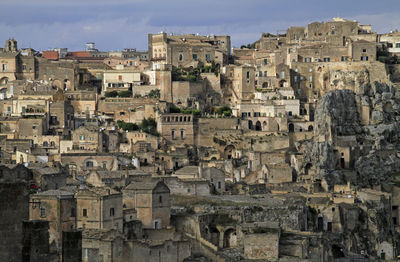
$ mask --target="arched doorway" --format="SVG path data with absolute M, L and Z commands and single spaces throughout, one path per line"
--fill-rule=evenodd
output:
M 227 159 L 232 159 L 234 150 L 235 150 L 235 147 L 232 145 L 228 145 L 224 150 L 224 158 Z
M 294 132 L 294 127 L 293 123 L 290 123 L 288 126 L 289 132 Z
M 317 227 L 317 231 L 319 232 L 323 231 L 323 217 L 318 217 Z
M 262 130 L 261 123 L 262 122 L 258 121 L 256 123 L 256 128 L 255 126 L 256 131 L 261 131 Z
M 236 231 L 232 228 L 227 230 L 224 232 L 224 242 L 223 247 L 225 248 L 229 248 L 236 247 L 237 245 L 237 236 Z
M 8 77 L 4 77 L 0 79 L 0 85 L 6 85 L 7 84 L 9 80 Z
M 248 123 L 248 127 L 250 130 L 254 129 L 252 120 L 249 120 Z
M 304 170 L 305 175 L 308 175 L 310 169 L 312 168 L 312 164 L 311 163 L 307 163 Z
M 340 166 L 343 170 L 345 167 L 345 161 L 344 154 L 342 151 L 340 161 Z

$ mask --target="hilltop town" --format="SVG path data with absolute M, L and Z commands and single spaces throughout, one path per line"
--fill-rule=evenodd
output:
M 396 261 L 400 249 L 400 32 L 377 34 L 371 26 L 339 18 L 329 21 L 293 27 L 279 34 L 263 33 L 257 41 L 232 48 L 230 36 L 189 34 L 177 35 L 163 32 L 148 35 L 148 50 L 98 51 L 94 43 L 86 43 L 86 50 L 72 51 L 62 47 L 44 51 L 18 47 L 17 40 L 10 38 L 0 52 L 0 261 L 53 262 L 128 262 L 319 261 Z

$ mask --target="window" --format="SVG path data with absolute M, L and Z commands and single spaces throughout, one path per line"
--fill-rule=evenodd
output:
M 105 169 L 107 168 L 107 162 L 103 162 L 102 165 L 104 170 Z
M 221 189 L 221 182 L 219 180 L 218 185 L 218 189 Z
M 82 211 L 82 215 L 83 217 L 87 217 L 87 209 L 83 209 Z
M 198 57 L 197 58 L 197 54 L 192 54 L 192 57 L 194 61 L 197 61 Z
M 184 130 L 181 130 L 180 133 L 181 139 L 184 139 Z
M 9 105 L 7 108 L 8 113 L 9 112 L 11 112 L 11 107 Z
M 179 54 L 179 61 L 182 61 L 183 59 L 183 55 L 181 54 Z
M 159 196 L 159 203 L 162 203 L 162 196 Z
M 400 48 L 400 43 L 396 43 L 395 46 L 396 48 Z
M 250 72 L 248 71 L 247 70 L 246 75 L 247 79 L 251 78 L 250 77 Z
M 86 163 L 86 167 L 93 167 L 93 162 L 91 161 L 87 161 Z
M 324 62 L 330 62 L 330 58 L 329 57 L 325 57 L 324 60 Z
M 305 60 L 305 62 L 309 62 L 307 63 L 311 62 L 311 58 L 310 57 L 306 57 Z
M 47 147 L 48 146 L 48 142 L 46 141 L 43 142 L 43 147 Z
M 280 77 L 281 79 L 285 78 L 285 72 L 283 71 L 280 72 Z
M 94 137 L 89 137 L 90 142 L 91 141 L 94 141 Z
M 45 208 L 40 208 L 40 216 L 41 218 L 45 218 L 46 216 L 46 212 Z
M 364 53 L 368 51 L 365 49 L 362 50 L 363 54 Z
M 341 61 L 347 61 L 347 56 L 342 56 L 341 59 Z
M 264 59 L 264 65 L 268 64 L 268 59 Z
M 26 65 L 23 65 L 22 67 L 22 71 L 23 69 L 25 72 L 26 69 Z
M 211 55 L 210 54 L 206 54 L 206 61 L 209 62 L 211 61 Z
M 85 136 L 83 135 L 81 135 L 80 138 L 80 140 L 85 140 Z
M 368 61 L 368 56 L 361 56 L 361 61 Z
M 174 139 L 175 139 L 175 132 L 173 129 L 171 132 L 171 138 Z
M 84 248 L 84 258 L 87 259 L 88 259 L 88 248 Z
M 110 216 L 114 216 L 115 214 L 114 208 L 110 208 Z
M 55 146 L 55 142 L 53 141 L 51 141 L 50 144 L 51 147 L 54 147 Z
M 6 64 L 2 64 L 2 71 L 5 72 L 7 71 L 7 65 Z

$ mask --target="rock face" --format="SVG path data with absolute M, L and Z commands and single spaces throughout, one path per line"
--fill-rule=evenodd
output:
M 316 170 L 315 179 L 320 179 L 326 181 L 329 187 L 346 182 L 342 170 L 339 166 L 339 157 L 336 148 L 341 147 L 348 147 L 352 159 L 350 168 L 357 173 L 356 185 L 360 187 L 367 187 L 390 181 L 392 173 L 397 172 L 400 164 L 400 159 L 397 153 L 400 148 L 400 136 L 397 131 L 400 127 L 400 90 L 396 90 L 392 85 L 380 82 L 369 83 L 366 75 L 354 74 L 354 82 L 349 80 L 347 76 L 340 77 L 339 72 L 333 72 L 338 80 L 331 82 L 341 88 L 349 81 L 356 84 L 352 84 L 352 90 L 341 89 L 328 92 L 319 101 L 315 111 L 315 127 L 314 140 L 305 142 L 301 147 L 304 153 L 303 173 L 307 173 L 306 166 L 312 165 Z M 345 138 L 349 140 L 348 144 L 340 142 Z

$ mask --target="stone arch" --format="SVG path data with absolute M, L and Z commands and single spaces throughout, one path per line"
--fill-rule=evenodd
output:
M 257 121 L 255 126 L 255 130 L 257 131 L 261 131 L 262 129 L 261 122 L 259 121 Z
M 224 152 L 224 159 L 232 159 L 234 151 L 235 151 L 235 146 L 231 145 L 227 145 L 229 146 L 225 147 Z
M 229 248 L 236 247 L 237 245 L 237 234 L 235 229 L 234 228 L 230 228 L 226 230 L 225 229 L 224 236 L 223 247 L 225 248 Z
M 248 122 L 248 127 L 250 130 L 254 129 L 253 122 L 254 121 L 250 120 Z
M 6 85 L 8 83 L 9 79 L 8 77 L 4 77 L 0 79 L 0 85 Z
M 305 176 L 306 175 L 308 175 L 309 171 L 312 167 L 313 165 L 311 163 L 307 163 L 304 169 Z
M 313 125 L 309 125 L 308 127 L 308 131 L 313 131 Z
M 86 159 L 84 162 L 84 167 L 87 168 L 92 168 L 97 166 L 97 161 L 93 159 Z
M 267 129 L 267 122 L 265 121 L 263 121 L 262 127 L 264 131 Z
M 52 86 L 56 88 L 57 89 L 62 89 L 63 87 L 63 85 L 61 81 L 57 79 L 53 81 Z
M 294 132 L 294 127 L 293 123 L 290 123 L 288 126 L 289 132 Z

